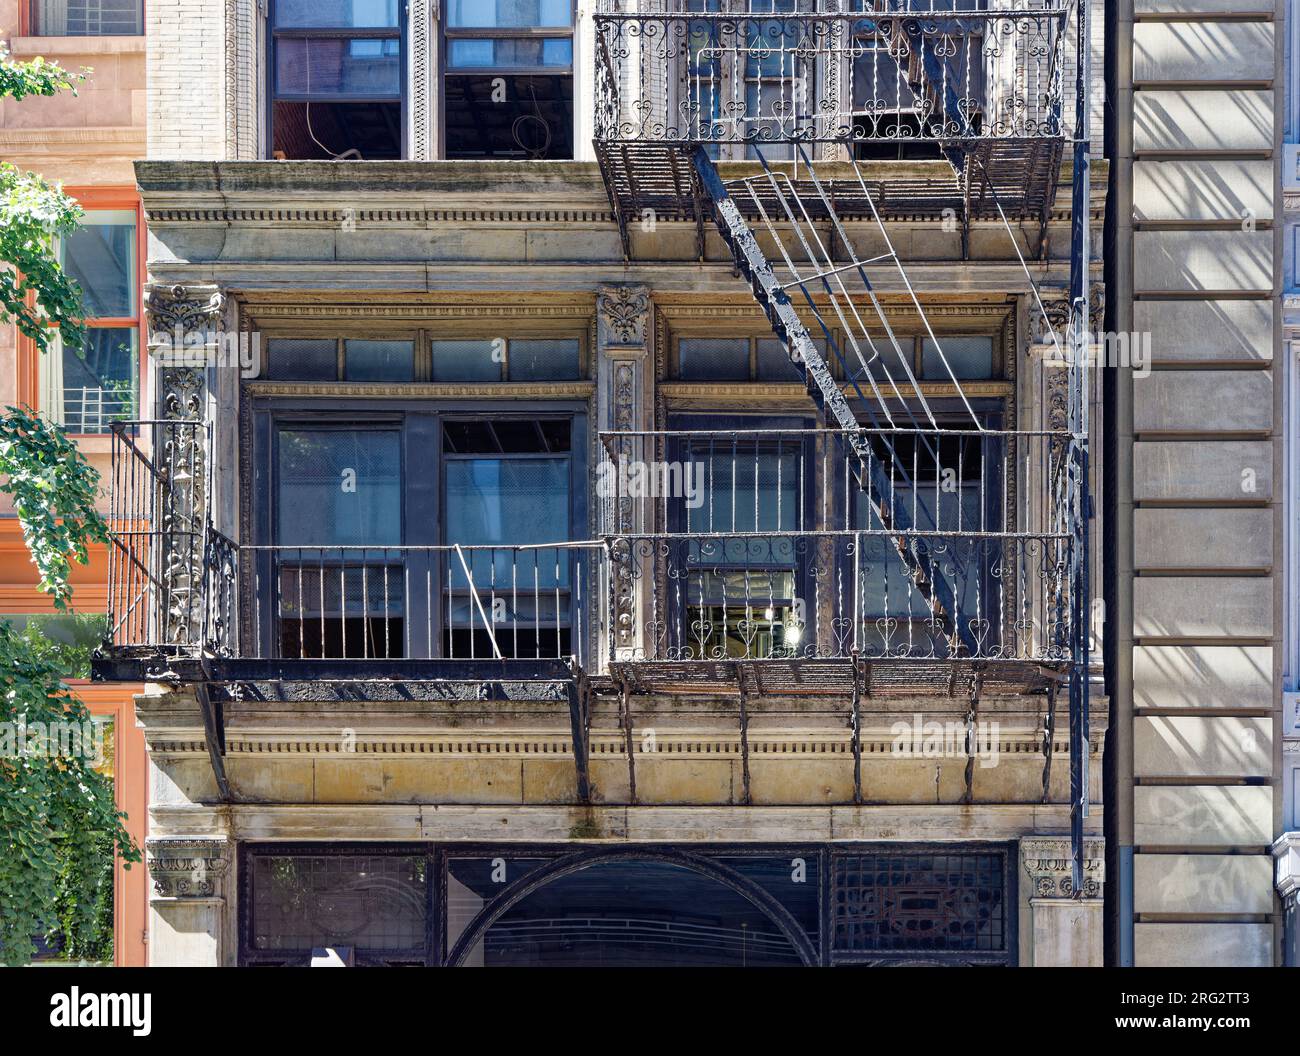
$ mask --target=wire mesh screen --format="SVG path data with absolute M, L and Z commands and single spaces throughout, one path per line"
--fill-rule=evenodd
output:
M 836 953 L 858 954 L 943 953 L 1003 954 L 1008 948 L 1008 900 L 1005 851 L 985 853 L 876 853 L 835 855 L 832 867 L 832 947 Z

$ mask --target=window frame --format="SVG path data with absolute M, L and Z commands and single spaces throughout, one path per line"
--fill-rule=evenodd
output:
M 135 230 L 132 316 L 87 317 L 83 321 L 88 329 L 133 329 L 136 348 L 134 399 L 134 416 L 138 416 L 145 403 L 148 356 L 147 342 L 143 327 L 143 291 L 146 279 L 147 236 L 142 203 L 134 187 L 65 187 L 63 191 L 87 213 L 98 212 L 129 211 L 133 213 Z M 42 356 L 28 338 L 21 338 L 35 367 L 26 380 L 20 368 L 18 401 L 48 414 L 53 409 L 45 405 L 44 357 L 63 354 L 63 343 L 56 338 L 54 346 Z M 69 436 L 79 440 L 108 437 L 108 429 L 97 432 L 68 432 Z M 60 394 L 59 420 L 63 418 L 62 394 Z M 61 257 L 63 241 L 59 239 L 59 252 Z
M 578 105 L 581 84 L 578 55 L 578 0 L 570 0 L 570 23 L 564 27 L 490 27 L 454 28 L 450 26 L 449 0 L 440 0 L 437 49 L 438 84 L 436 88 L 437 100 L 438 156 L 447 159 L 447 99 L 446 82 L 449 77 L 469 77 L 568 76 L 572 82 L 573 115 L 572 139 L 568 146 L 568 160 L 577 160 L 580 135 Z M 498 39 L 568 39 L 571 43 L 570 61 L 567 67 L 549 66 L 522 66 L 451 67 L 449 42 L 457 40 Z
M 399 91 L 396 100 L 399 110 L 400 142 L 399 160 L 408 160 L 410 153 L 409 111 L 411 107 L 409 67 L 409 22 L 407 0 L 399 0 L 396 27 L 299 27 L 277 28 L 275 21 L 279 0 L 267 0 L 266 25 L 266 98 L 264 107 L 266 135 L 265 156 L 274 160 L 275 140 L 275 106 L 277 102 L 310 102 L 391 104 L 395 100 L 392 96 L 350 95 L 325 98 L 301 93 L 280 94 L 278 86 L 278 39 L 351 39 L 398 40 Z
M 21 0 L 19 7 L 19 35 L 37 37 L 41 39 L 74 39 L 87 40 L 100 37 L 143 37 L 145 33 L 145 16 L 147 12 L 145 0 L 136 0 L 139 17 L 139 31 L 131 34 L 37 34 L 37 20 L 31 8 L 38 0 Z
M 261 330 L 264 346 L 264 362 L 258 379 L 281 385 L 311 384 L 318 385 L 372 385 L 499 386 L 505 389 L 516 386 L 581 384 L 592 381 L 591 325 L 573 320 L 509 320 L 499 327 L 490 321 L 457 323 L 428 326 L 377 321 L 373 324 L 350 324 L 342 321 L 314 323 L 288 328 L 268 326 Z M 435 379 L 433 375 L 433 341 L 484 340 L 484 332 L 490 325 L 492 331 L 487 339 L 502 338 L 506 343 L 501 379 L 479 381 L 451 381 Z M 346 378 L 346 342 L 350 340 L 410 340 L 413 345 L 413 377 L 404 381 L 361 381 Z M 507 377 L 512 342 L 528 340 L 576 340 L 578 347 L 578 369 L 576 377 L 515 380 Z M 333 379 L 278 377 L 272 374 L 271 341 L 298 338 L 336 341 L 336 373 Z
M 401 435 L 401 543 L 388 548 L 442 546 L 445 540 L 443 426 L 446 420 L 563 418 L 570 420 L 569 482 L 570 492 L 569 536 L 585 538 L 589 523 L 590 406 L 584 399 L 531 400 L 422 398 L 414 392 L 409 399 L 373 398 L 256 396 L 251 399 L 252 465 L 244 467 L 253 483 L 251 494 L 262 497 L 248 508 L 245 536 L 256 546 L 296 545 L 278 541 L 277 498 L 279 432 L 283 429 L 397 429 Z M 411 591 L 405 595 L 402 617 L 410 626 L 407 636 L 411 652 L 402 659 L 444 659 L 442 602 L 447 592 L 436 562 L 408 550 L 402 563 L 410 572 Z M 252 621 L 254 611 L 265 614 L 247 628 L 261 656 L 279 658 L 280 647 L 273 560 L 267 551 L 257 551 L 255 574 L 244 574 L 240 588 L 243 610 Z M 329 550 L 328 546 L 303 544 L 302 550 Z M 383 658 L 356 659 L 360 663 L 384 663 Z M 576 632 L 576 614 L 571 604 L 569 620 Z M 437 463 L 430 469 L 430 451 L 435 452 Z M 266 585 L 258 595 L 254 579 Z M 425 467 L 418 477 L 411 467 Z M 569 594 L 576 590 L 571 573 Z M 583 642 L 583 652 L 594 643 Z M 430 629 L 426 648 L 426 623 Z

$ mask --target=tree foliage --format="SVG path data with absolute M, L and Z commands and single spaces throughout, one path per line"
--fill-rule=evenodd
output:
M 91 932 L 104 907 L 105 852 L 114 851 L 128 862 L 141 860 L 115 806 L 112 780 L 96 770 L 90 713 L 62 681 L 67 657 L 41 644 L 47 640 L 0 621 L 0 964 L 26 964 L 33 952 L 33 936 Z M 86 562 L 90 543 L 107 541 L 107 527 L 95 507 L 100 478 L 63 431 L 24 409 L 9 407 L 0 418 L 0 492 L 9 495 L 39 575 L 40 587 L 62 612 L 69 608 L 71 564 Z M 83 342 L 80 289 L 59 265 L 56 240 L 74 230 L 81 215 L 76 203 L 39 177 L 0 162 L 0 325 L 13 323 L 45 353 L 58 341 L 75 350 Z M 49 96 L 74 87 L 79 77 L 45 61 L 13 62 L 0 52 L 0 97 Z

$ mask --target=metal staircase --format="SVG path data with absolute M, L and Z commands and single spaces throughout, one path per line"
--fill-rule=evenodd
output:
M 604 0 L 596 15 L 595 149 L 628 257 L 636 255 L 631 225 L 643 220 L 694 222 L 699 259 L 706 257 L 705 225 L 714 224 L 828 426 L 843 432 L 857 465 L 856 484 L 935 620 L 944 624 L 951 659 L 981 655 L 948 576 L 961 574 L 934 561 L 922 540 L 945 529 L 939 503 L 919 503 L 905 455 L 942 467 L 947 420 L 935 416 L 868 275 L 893 269 L 957 395 L 965 430 L 984 436 L 985 426 L 970 404 L 887 232 L 884 217 L 959 217 L 965 254 L 972 217 L 1039 222 L 1041 249 L 1065 143 L 1073 140 L 1073 222 L 1067 425 L 1054 443 L 1061 454 L 1043 478 L 1053 531 L 1068 551 L 1064 574 L 1044 587 L 1061 654 L 1067 656 L 1071 709 L 1071 791 L 1076 881 L 1082 880 L 1082 819 L 1087 810 L 1088 548 L 1087 358 L 1089 193 L 1087 140 L 1089 67 L 1086 4 L 1031 0 L 996 8 L 996 0 Z M 848 224 L 866 224 L 885 251 L 864 258 L 853 249 Z M 1063 101 L 1073 91 L 1073 132 L 1063 122 Z M 932 161 L 916 160 L 918 147 L 930 149 Z
M 910 511 L 898 492 L 914 484 L 887 431 L 879 430 L 881 416 L 893 426 L 895 416 L 887 402 L 886 389 L 897 399 L 904 395 L 877 346 L 844 277 L 855 274 L 873 307 L 875 318 L 907 378 L 904 384 L 928 417 L 931 428 L 937 425 L 864 269 L 868 265 L 892 263 L 910 289 L 905 272 L 884 226 L 876 221 L 889 252 L 864 260 L 855 255 L 847 233 L 820 187 L 822 213 L 830 218 L 849 262 L 835 264 L 790 185 L 765 165 L 765 181 L 805 256 L 803 270 L 783 244 L 769 210 L 762 205 L 752 179 L 741 179 L 737 188 L 752 196 L 767 230 L 780 250 L 787 282 L 781 282 L 731 192 L 703 147 L 696 149 L 693 161 L 702 186 L 713 204 L 717 228 L 819 410 L 830 426 L 843 430 L 857 460 L 857 482 L 878 524 L 890 534 L 891 542 L 933 616 L 948 632 L 956 652 L 976 653 L 976 643 L 969 627 L 959 620 L 955 587 L 939 572 L 929 554 L 912 539 L 912 532 L 939 530 L 938 511 L 915 503 Z M 828 363 L 822 358 L 788 291 L 798 288 L 858 399 L 877 430 L 865 431 Z M 860 369 L 855 371 L 840 348 L 831 326 L 837 320 Z M 937 465 L 941 456 L 930 435 L 915 432 Z M 907 399 L 900 399 L 898 409 L 918 425 Z M 875 397 L 874 408 L 859 382 L 864 377 Z M 821 306 L 814 296 L 814 289 L 826 296 Z M 981 424 L 966 402 L 974 426 Z M 888 467 L 903 479 L 895 480 Z M 926 519 L 913 516 L 918 509 Z

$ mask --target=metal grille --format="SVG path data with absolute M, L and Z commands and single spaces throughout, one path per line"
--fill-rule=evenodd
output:
M 997 851 L 986 853 L 875 853 L 835 855 L 832 868 L 832 949 L 837 953 L 863 954 L 934 953 L 1001 953 L 1007 950 L 1008 930 L 1007 913 L 1006 854 Z
M 423 856 L 331 855 L 327 856 L 257 856 L 252 858 L 252 947 L 261 950 L 308 950 L 323 946 L 349 946 L 363 950 L 390 951 L 424 950 L 429 899 L 427 862 Z

